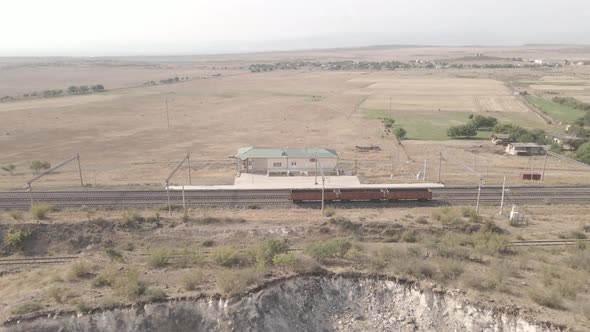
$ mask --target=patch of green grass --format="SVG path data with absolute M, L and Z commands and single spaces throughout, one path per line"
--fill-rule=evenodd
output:
M 572 123 L 585 115 L 585 111 L 578 110 L 568 106 L 556 103 L 552 101 L 537 97 L 531 96 L 527 96 L 526 99 L 537 108 L 546 114 L 559 121 L 567 123 Z

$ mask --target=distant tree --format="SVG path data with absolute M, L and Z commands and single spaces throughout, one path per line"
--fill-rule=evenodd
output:
M 15 171 L 16 166 L 12 164 L 4 166 L 2 166 L 2 169 L 7 172 L 12 176 L 13 174 L 14 169 Z
M 97 92 L 104 91 L 104 86 L 101 84 L 96 84 L 98 85 L 93 85 L 91 88 L 92 91 Z
M 493 128 L 498 122 L 497 118 L 491 117 L 487 117 L 479 115 L 474 115 L 476 116 L 471 117 L 470 123 L 478 129 L 483 128 Z
M 86 93 L 90 90 L 88 86 L 84 85 L 79 87 L 79 91 L 82 93 Z
M 392 127 L 395 122 L 396 121 L 392 118 L 384 118 L 383 121 L 385 127 L 390 128 Z
M 35 161 L 34 160 L 31 164 L 30 169 L 34 170 L 35 172 L 35 174 L 37 174 L 42 170 L 46 170 L 50 168 L 51 166 L 51 164 L 47 162 Z
M 67 90 L 68 92 L 68 93 L 72 94 L 76 94 L 80 92 L 80 91 L 79 87 L 75 86 L 70 86 L 70 88 L 69 86 Z
M 399 141 L 403 140 L 406 136 L 407 134 L 407 132 L 404 128 L 400 127 L 399 127 L 394 129 L 394 134 Z
M 575 121 L 575 125 L 576 124 L 580 126 L 590 126 L 590 112 L 586 112 L 583 117 L 580 118 Z
M 582 162 L 590 165 L 590 142 L 587 142 L 583 144 L 576 150 L 575 156 L 575 159 Z
M 473 137 L 477 135 L 477 128 L 474 126 L 470 124 L 465 124 L 467 125 L 463 125 L 453 126 L 449 128 L 448 127 L 447 134 L 448 136 L 453 138 L 458 137 Z

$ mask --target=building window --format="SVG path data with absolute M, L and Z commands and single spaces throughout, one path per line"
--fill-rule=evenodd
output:
M 296 162 L 294 161 L 292 161 L 291 164 L 291 166 L 296 166 Z
M 275 162 L 274 164 L 273 162 L 273 167 L 281 167 L 282 165 L 282 163 L 280 162 Z

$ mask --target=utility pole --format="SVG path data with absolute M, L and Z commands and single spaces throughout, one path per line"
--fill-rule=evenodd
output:
M 318 185 L 317 177 L 318 169 L 318 154 L 316 151 L 315 166 L 315 185 Z
M 546 168 L 547 158 L 547 154 L 546 152 L 544 159 L 543 167 L 541 177 L 541 181 L 544 182 L 544 177 Z
M 28 188 L 30 200 L 30 206 L 31 204 L 30 208 L 32 212 L 32 210 L 34 205 L 34 201 L 33 199 L 31 183 L 28 183 Z
M 390 94 L 389 102 L 390 118 L 391 119 L 393 119 L 392 108 L 392 97 Z
M 479 208 L 480 198 L 482 185 L 483 179 L 480 178 L 478 189 L 477 199 L 476 206 L 476 214 L 478 214 Z
M 169 216 L 171 216 L 171 212 L 170 197 L 169 186 L 169 182 L 170 181 L 166 180 L 166 185 L 167 197 L 167 201 Z
M 480 198 L 481 190 L 481 179 L 478 187 L 478 191 L 476 205 L 476 214 L 478 214 Z
M 426 179 L 427 165 L 427 154 L 425 150 L 424 164 L 423 171 L 423 181 L 427 180 Z
M 394 160 L 395 152 L 394 154 L 395 147 L 395 143 L 392 147 L 391 158 L 391 179 L 393 179 L 394 171 Z
M 354 171 L 354 175 L 357 175 L 357 171 L 358 161 L 357 156 L 357 152 L 355 149 L 355 158 Z
M 182 185 L 182 197 L 183 209 L 183 213 L 186 214 L 185 196 L 185 194 L 184 185 Z
M 77 155 L 76 155 L 79 168 L 79 170 L 80 182 L 82 187 L 84 186 L 82 174 L 81 168 L 80 157 L 78 153 Z
M 501 202 L 499 214 L 502 215 L 503 213 L 504 202 L 505 192 L 506 176 L 503 177 L 502 193 L 501 198 Z
M 189 184 L 190 185 L 192 185 L 191 168 L 190 154 L 187 154 L 188 168 Z
M 167 122 L 167 126 L 169 130 L 170 127 L 169 116 L 168 103 L 166 98 L 165 102 L 166 110 Z
M 439 158 L 438 175 L 438 183 L 441 183 L 441 174 L 442 158 L 442 152 L 439 152 Z

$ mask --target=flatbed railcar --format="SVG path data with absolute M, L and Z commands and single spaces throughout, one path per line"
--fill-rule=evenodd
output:
M 344 202 L 355 201 L 389 201 L 393 202 L 401 200 L 407 200 L 428 201 L 432 199 L 432 192 L 428 187 L 420 188 L 399 188 L 385 187 L 381 188 L 371 187 L 369 188 L 354 188 L 338 189 L 330 188 L 324 190 L 324 201 L 340 201 Z M 322 199 L 322 189 L 292 189 L 289 197 L 292 202 L 320 202 Z

